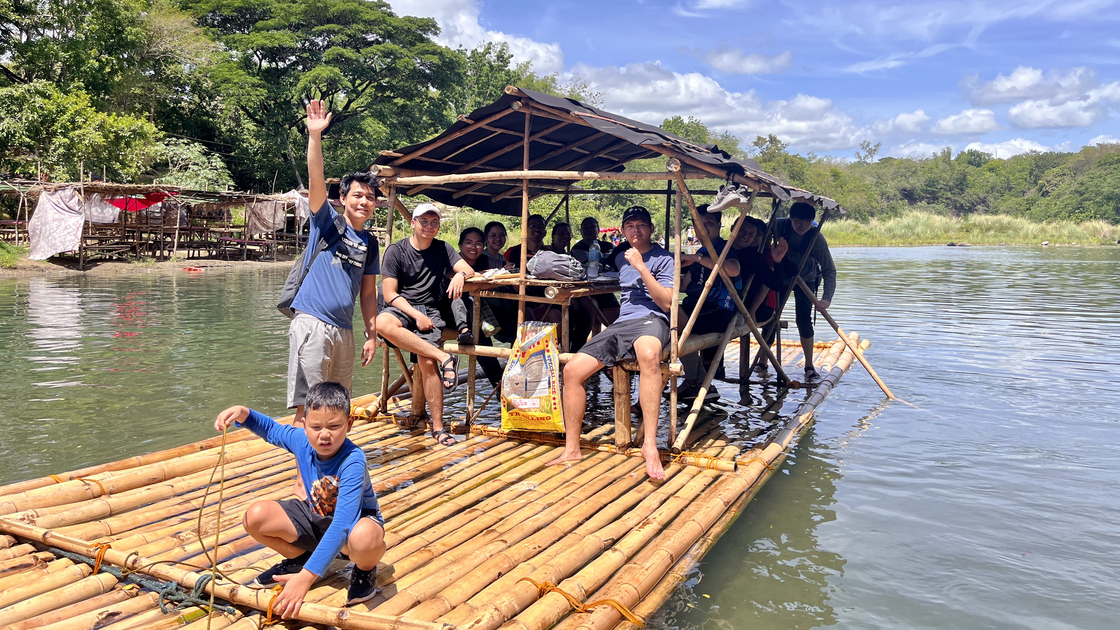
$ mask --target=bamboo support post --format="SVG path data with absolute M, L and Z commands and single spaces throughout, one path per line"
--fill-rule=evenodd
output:
M 796 276 L 795 281 L 797 284 L 814 306 L 828 322 L 855 355 L 855 356 L 872 377 L 889 399 L 896 399 L 887 386 L 880 378 L 863 355 L 856 345 L 851 342 L 835 320 L 827 310 L 819 308 L 819 301 L 800 276 Z
M 628 448 L 632 445 L 631 426 L 631 416 L 632 384 L 631 373 L 621 366 L 614 366 L 613 371 L 613 392 L 615 412 L 615 425 L 614 442 L 616 447 L 622 449 Z
M 380 405 L 381 413 L 386 413 L 389 395 L 388 391 L 389 383 L 389 368 L 388 345 L 383 348 L 381 388 Z M 394 184 L 389 186 L 389 200 L 387 212 L 386 237 L 386 247 L 392 244 L 393 233 L 393 229 L 395 221 L 394 213 L 398 202 L 397 193 L 397 188 Z M 411 382 L 409 384 L 411 388 Z
M 691 431 L 704 404 L 707 393 L 718 369 L 726 348 L 733 335 L 741 316 L 736 316 L 728 325 L 722 337 L 716 354 L 716 358 L 708 369 L 682 429 L 670 446 L 671 452 L 675 454 L 682 451 Z
M 678 329 L 679 325 L 679 308 L 677 304 L 680 295 L 681 259 L 681 229 L 683 192 L 679 185 L 676 190 L 674 208 L 674 222 L 673 249 L 674 263 L 673 286 L 673 306 L 670 313 L 670 337 L 669 362 L 671 367 L 679 367 L 679 360 L 681 347 Z M 668 438 L 670 445 L 676 441 L 678 420 L 679 413 L 677 408 L 678 398 L 678 383 L 677 378 L 671 376 L 669 380 L 670 390 L 670 411 L 669 434 Z
M 528 250 L 527 252 L 529 208 L 529 175 L 531 112 L 527 110 L 523 114 L 525 119 L 524 126 L 523 156 L 522 195 L 521 230 L 521 239 L 518 278 L 518 316 L 517 320 L 519 329 L 525 320 L 525 303 L 526 288 L 525 281 L 527 272 Z

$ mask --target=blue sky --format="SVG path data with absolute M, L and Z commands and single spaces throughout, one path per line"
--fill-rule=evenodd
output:
M 695 116 L 714 129 L 731 131 L 749 141 L 756 135 L 776 134 L 798 151 L 852 157 L 863 139 L 882 143 L 880 155 L 922 156 L 949 145 L 956 151 L 974 147 L 1005 157 L 1029 150 L 1076 150 L 1089 143 L 1120 142 L 1120 0 L 945 2 L 939 1 L 830 3 L 797 1 L 719 0 L 572 0 L 548 3 L 523 0 L 389 0 L 397 14 L 435 17 L 442 27 L 441 44 L 472 47 L 486 41 L 507 41 L 518 59 L 531 61 L 538 72 L 577 76 L 603 95 L 605 109 L 655 124 L 672 115 Z

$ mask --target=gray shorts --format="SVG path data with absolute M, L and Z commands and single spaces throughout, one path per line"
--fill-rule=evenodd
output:
M 321 382 L 337 382 L 350 391 L 352 383 L 355 355 L 355 346 L 353 330 L 340 328 L 322 321 L 307 313 L 297 313 L 289 326 L 289 358 L 287 378 L 287 408 L 293 408 L 304 405 L 309 388 Z

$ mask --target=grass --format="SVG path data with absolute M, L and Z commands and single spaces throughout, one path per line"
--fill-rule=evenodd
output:
M 912 211 L 891 219 L 872 219 L 866 223 L 845 219 L 828 222 L 822 231 L 831 246 L 896 246 L 943 245 L 951 242 L 975 245 L 1038 245 L 1046 241 L 1053 245 L 1115 245 L 1120 238 L 1120 227 L 1103 221 L 1092 221 L 1080 223 L 1065 221 L 1037 223 L 1024 218 L 1005 215 L 975 215 L 958 218 L 916 211 Z
M 18 247 L 12 244 L 4 242 L 0 242 L 0 268 L 9 269 L 17 268 L 19 260 L 26 257 L 29 253 L 29 248 L 25 247 Z

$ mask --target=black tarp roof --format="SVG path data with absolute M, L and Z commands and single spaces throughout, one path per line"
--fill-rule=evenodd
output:
M 477 109 L 429 141 L 382 153 L 372 164 L 432 174 L 455 174 L 521 170 L 523 165 L 523 138 L 526 114 L 530 113 L 530 170 L 622 172 L 629 161 L 667 155 L 675 157 L 694 170 L 703 164 L 726 178 L 734 174 L 758 184 L 761 193 L 785 200 L 807 201 L 823 208 L 839 208 L 835 201 L 781 184 L 779 179 L 764 172 L 754 160 L 736 160 L 715 145 L 698 145 L 660 128 L 582 104 L 577 101 L 520 88 L 508 87 L 505 95 L 492 104 Z M 513 216 L 521 214 L 520 181 L 453 183 L 402 188 L 399 192 L 407 195 L 423 193 L 434 200 L 448 205 L 469 207 L 482 211 Z M 550 191 L 563 190 L 574 182 L 536 179 L 530 182 L 530 194 L 534 196 Z

